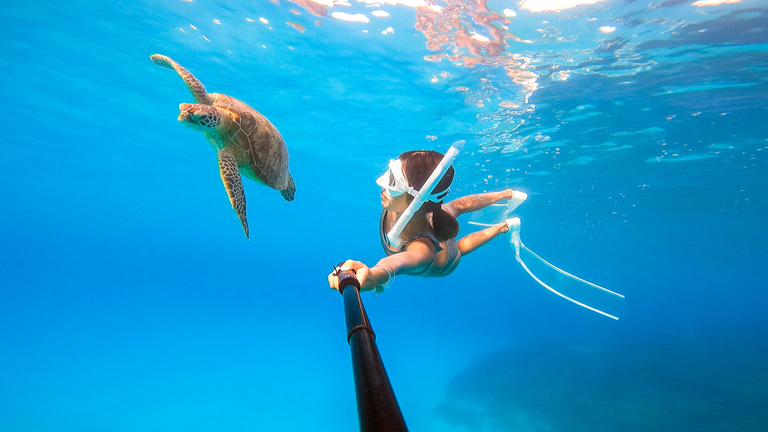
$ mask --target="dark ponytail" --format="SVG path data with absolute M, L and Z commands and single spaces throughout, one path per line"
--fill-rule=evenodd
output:
M 426 181 L 442 159 L 444 155 L 434 151 L 424 150 L 422 151 L 411 151 L 403 153 L 399 157 L 403 165 L 403 171 L 410 186 L 420 191 Z M 438 204 L 427 200 L 422 206 L 428 213 L 432 213 L 432 224 L 436 239 L 441 242 L 457 237 L 459 230 L 459 223 L 454 217 L 442 209 L 443 199 Z M 435 193 L 447 190 L 452 182 L 455 170 L 451 165 L 430 193 Z
M 426 202 L 423 206 L 427 212 L 432 212 L 432 223 L 435 234 L 435 238 L 440 242 L 443 242 L 449 239 L 454 238 L 458 235 L 459 229 L 459 222 L 451 215 L 442 209 L 441 203 Z

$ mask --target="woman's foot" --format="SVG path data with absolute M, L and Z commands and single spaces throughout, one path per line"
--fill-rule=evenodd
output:
M 519 217 L 515 217 L 507 219 L 504 223 L 507 227 L 507 228 L 506 232 L 511 231 L 515 231 L 515 230 L 519 231 L 520 227 L 521 221 Z
M 509 199 L 508 203 L 508 207 L 505 213 L 505 216 L 511 213 L 521 204 L 527 199 L 528 196 L 529 195 L 523 192 L 514 190 L 509 190 L 512 192 L 512 196 Z
M 499 229 L 499 233 L 505 233 L 516 230 L 519 230 L 520 226 L 520 217 L 514 217 L 505 220 L 498 225 Z

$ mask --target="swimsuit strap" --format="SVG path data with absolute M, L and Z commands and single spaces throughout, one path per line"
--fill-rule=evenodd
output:
M 430 263 L 426 268 L 419 272 L 410 274 L 413 276 L 430 277 L 439 277 L 446 276 L 454 271 L 460 261 L 460 252 L 455 237 L 446 241 L 445 244 L 448 254 L 446 266 L 438 271 Z M 386 210 L 382 210 L 379 227 L 380 239 L 381 243 L 386 255 L 390 256 L 402 251 L 394 249 L 390 245 L 384 232 L 386 215 Z M 432 233 L 426 232 L 413 234 L 403 245 L 403 249 L 411 242 L 421 238 L 427 238 L 435 244 L 436 249 L 436 253 L 442 250 L 440 244 Z
M 409 243 L 421 238 L 426 238 L 433 242 L 436 248 L 436 252 L 438 252 L 442 249 L 439 242 L 432 233 L 426 231 L 413 234 L 404 242 L 400 250 L 393 249 L 388 240 L 384 231 L 387 211 L 382 209 L 379 226 L 380 240 L 383 248 L 388 257 L 389 256 L 402 251 Z

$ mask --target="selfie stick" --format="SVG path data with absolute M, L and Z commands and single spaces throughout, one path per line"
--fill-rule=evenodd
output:
M 348 341 L 351 351 L 360 430 L 364 432 L 407 432 L 407 428 L 389 380 L 376 344 L 375 337 L 362 302 L 359 289 L 360 285 L 352 270 L 338 270 L 339 290 L 343 297 Z

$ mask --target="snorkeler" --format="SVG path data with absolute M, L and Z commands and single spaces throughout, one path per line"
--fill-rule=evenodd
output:
M 456 218 L 462 214 L 477 211 L 503 200 L 510 200 L 510 212 L 526 199 L 527 194 L 509 189 L 502 191 L 465 196 L 443 204 L 444 199 L 448 195 L 454 175 L 454 168 L 449 165 L 458 150 L 455 144 L 446 155 L 430 150 L 404 152 L 396 159 L 390 160 L 388 170 L 376 182 L 382 189 L 381 196 L 382 212 L 379 226 L 381 242 L 387 256 L 378 261 L 372 268 L 359 261 L 346 260 L 338 269 L 354 271 L 363 291 L 382 292 L 399 273 L 424 277 L 445 277 L 455 270 L 463 256 L 469 254 L 497 236 L 510 231 L 510 225 L 505 221 L 458 239 L 459 224 Z M 330 288 L 338 289 L 339 279 L 335 271 L 328 276 Z

